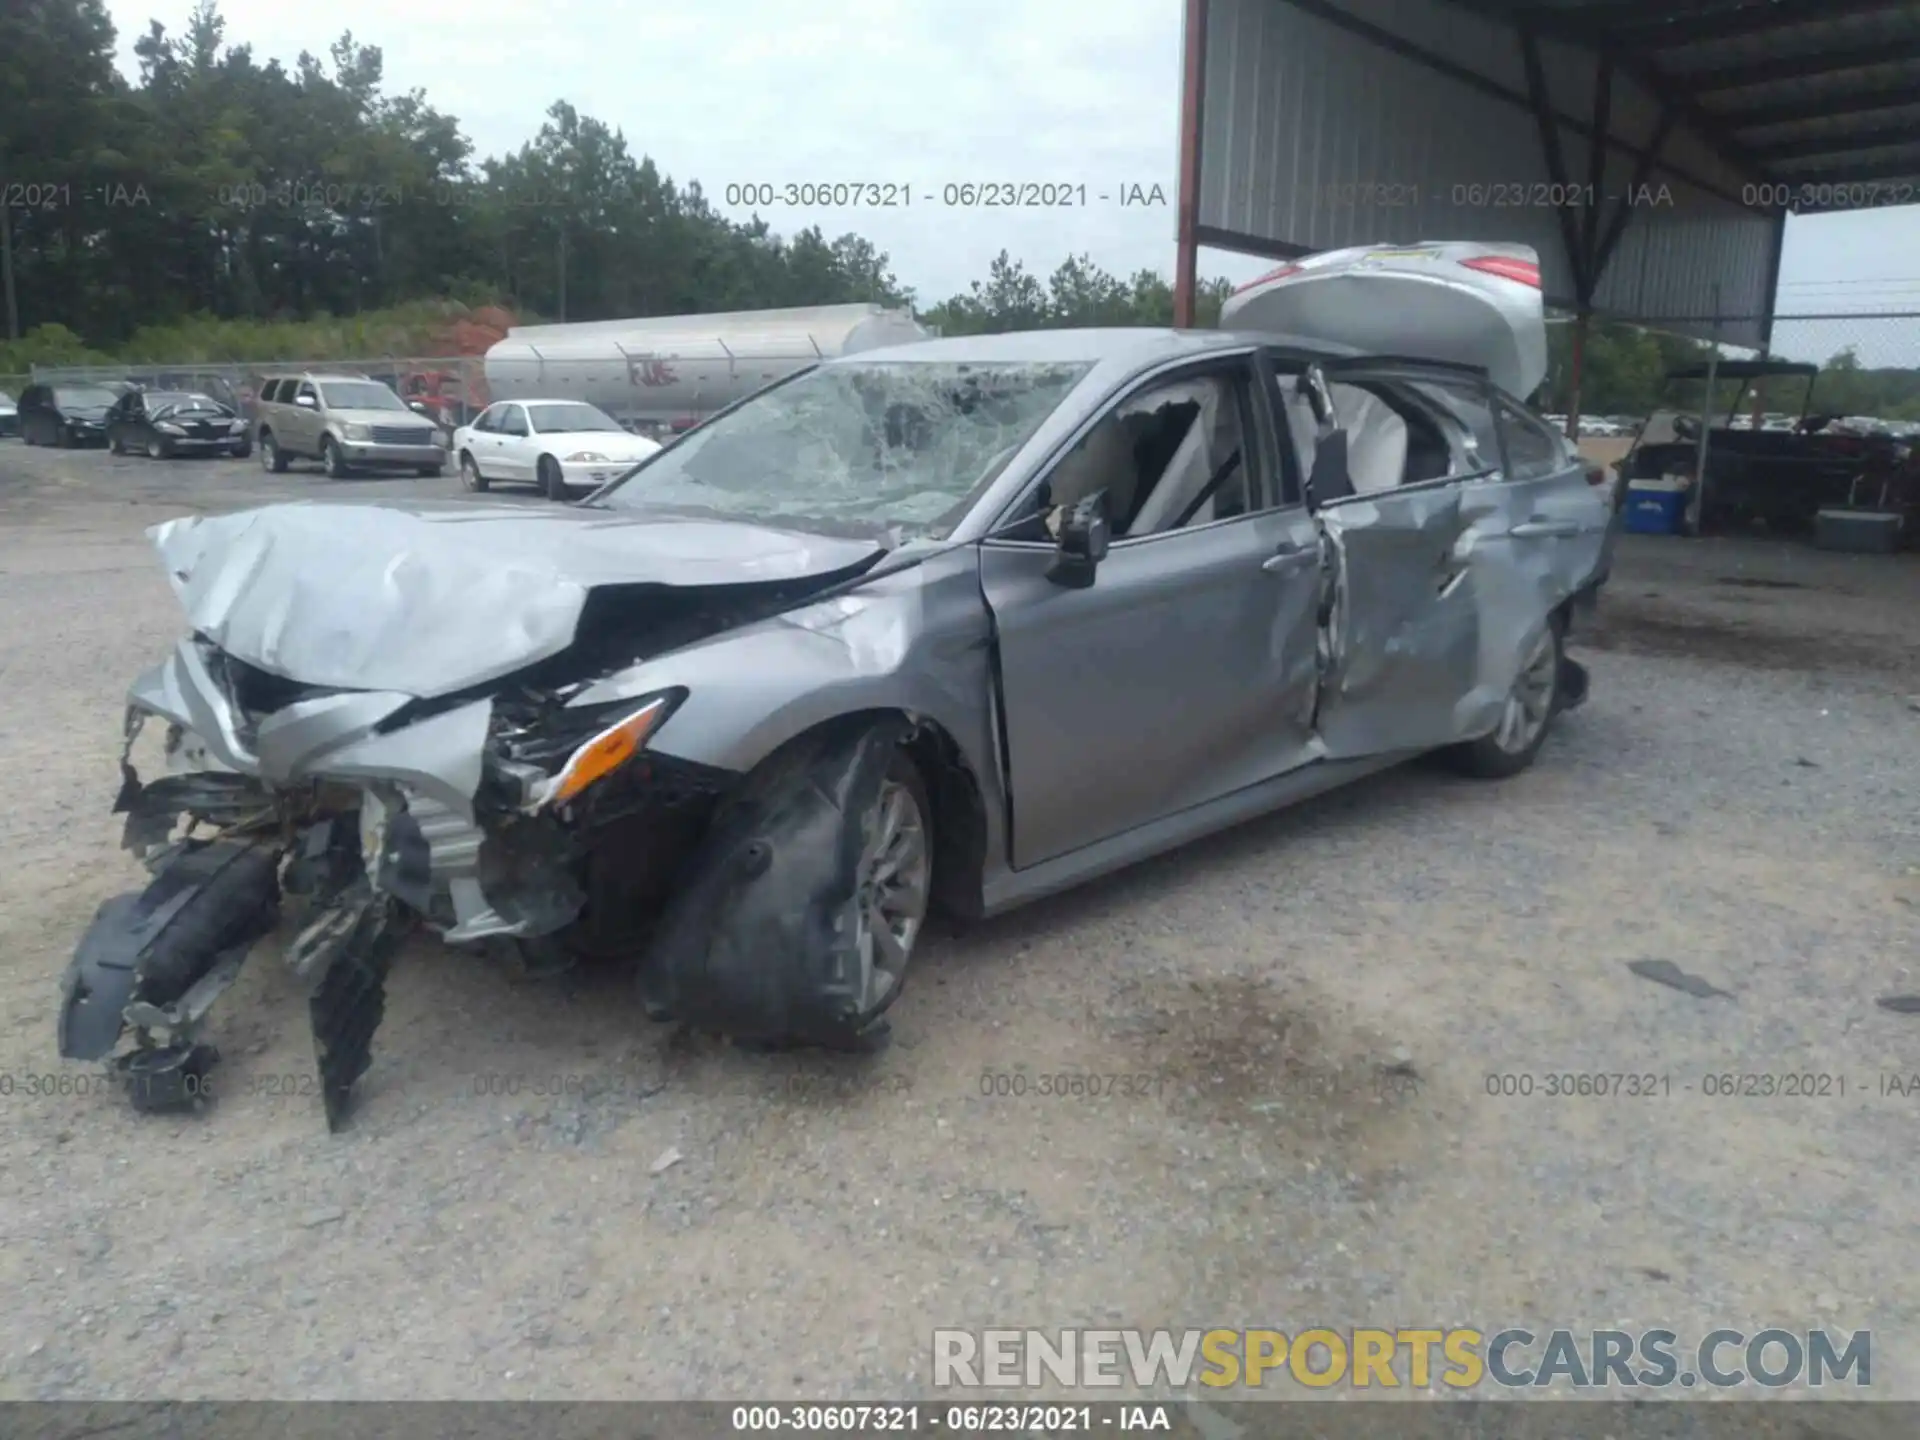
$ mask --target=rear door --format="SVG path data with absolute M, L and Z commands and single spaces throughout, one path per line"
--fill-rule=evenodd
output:
M 18 404 L 23 437 L 32 444 L 53 444 L 56 438 L 55 428 L 50 415 L 51 399 L 48 387 L 36 384 L 28 386 L 21 394 Z
M 121 397 L 109 411 L 107 418 L 109 444 L 137 445 L 145 438 L 136 436 L 136 421 L 140 411 L 141 396 L 139 392 L 130 392 Z
M 1330 758 L 1346 758 L 1436 748 L 1461 738 L 1472 717 L 1479 663 L 1480 627 L 1467 492 L 1472 484 L 1498 472 L 1498 454 L 1483 453 L 1412 387 L 1430 369 L 1406 362 L 1346 361 L 1323 366 L 1348 446 L 1351 485 L 1347 492 L 1312 494 L 1314 513 L 1330 551 L 1335 575 L 1325 613 L 1328 662 L 1323 672 L 1316 726 Z

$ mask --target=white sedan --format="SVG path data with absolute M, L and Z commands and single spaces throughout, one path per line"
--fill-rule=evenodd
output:
M 454 434 L 452 446 L 464 484 L 472 491 L 485 491 L 496 483 L 535 484 L 549 499 L 564 500 L 570 490 L 597 488 L 661 449 L 659 442 L 626 432 L 616 421 L 591 404 L 572 400 L 498 401 Z

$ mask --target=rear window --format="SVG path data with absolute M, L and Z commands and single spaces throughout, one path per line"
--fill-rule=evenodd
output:
M 337 410 L 383 410 L 406 411 L 406 407 L 393 390 L 376 381 L 329 381 L 319 387 L 328 407 Z
M 101 386 L 61 386 L 53 391 L 55 403 L 61 406 L 84 407 L 108 407 L 115 403 L 118 397 L 115 392 Z
M 1501 401 L 1498 408 L 1500 426 L 1505 445 L 1509 479 L 1526 480 L 1548 477 L 1565 468 L 1568 462 L 1566 448 L 1559 437 L 1542 423 L 1510 403 Z

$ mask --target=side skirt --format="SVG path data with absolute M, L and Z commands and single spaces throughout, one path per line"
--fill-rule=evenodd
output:
M 993 915 L 1070 888 L 1215 833 L 1413 759 L 1418 752 L 1408 751 L 1350 760 L 1318 761 L 1210 802 L 1177 813 L 1024 870 L 1006 870 L 984 886 L 985 914 Z

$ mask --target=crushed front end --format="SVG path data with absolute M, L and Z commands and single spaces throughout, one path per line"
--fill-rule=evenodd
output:
M 82 939 L 63 979 L 58 1036 L 63 1057 L 112 1063 L 139 1109 L 195 1106 L 219 1054 L 202 1039 L 203 1019 L 258 941 L 290 918 L 285 959 L 305 989 L 327 1122 L 339 1127 L 355 1084 L 368 1068 L 391 963 L 405 935 L 422 926 L 458 946 L 514 946 L 536 968 L 635 953 L 731 776 L 646 752 L 646 742 L 685 696 L 671 689 L 594 706 L 567 705 L 585 686 L 541 684 L 537 670 L 521 681 L 425 700 L 402 693 L 306 686 L 254 668 L 195 636 L 132 686 L 115 811 L 125 816 L 123 843 L 151 872 L 147 890 L 107 900 Z

